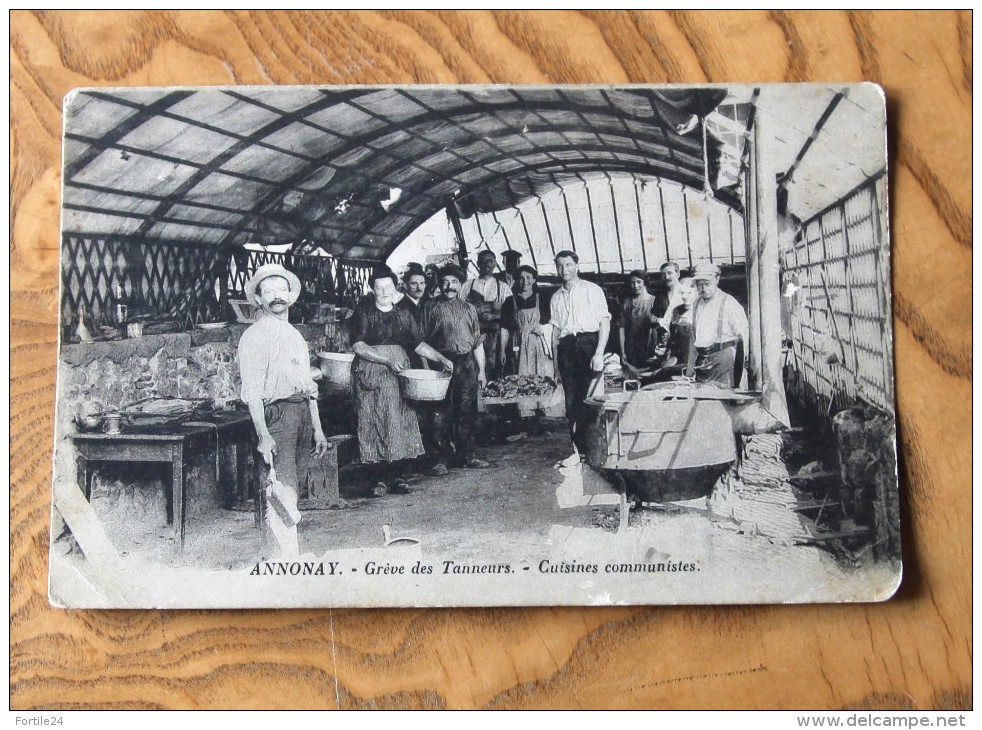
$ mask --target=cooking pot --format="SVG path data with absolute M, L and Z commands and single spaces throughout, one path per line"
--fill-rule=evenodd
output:
M 614 392 L 586 399 L 584 404 L 590 414 L 586 456 L 588 464 L 608 474 L 630 494 L 644 501 L 659 502 L 693 499 L 710 495 L 719 477 L 727 471 L 736 458 L 735 440 L 730 417 L 720 400 L 686 397 L 680 388 L 666 391 L 642 390 Z
M 317 355 L 320 369 L 326 381 L 339 385 L 350 385 L 352 364 L 355 357 L 352 353 L 320 352 Z

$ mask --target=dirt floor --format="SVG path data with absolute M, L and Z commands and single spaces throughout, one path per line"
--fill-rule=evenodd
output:
M 447 476 L 413 478 L 410 494 L 369 497 L 374 480 L 359 464 L 342 469 L 340 483 L 346 509 L 305 511 L 297 530 L 301 555 L 318 557 L 344 550 L 383 549 L 394 538 L 413 538 L 424 556 L 451 556 L 463 562 L 507 555 L 509 560 L 534 567 L 544 555 L 573 560 L 595 560 L 607 551 L 654 561 L 687 555 L 711 567 L 718 576 L 737 575 L 755 591 L 734 590 L 739 601 L 811 595 L 816 589 L 834 583 L 839 601 L 868 593 L 863 575 L 808 540 L 808 525 L 801 515 L 781 457 L 781 436 L 751 437 L 739 467 L 720 480 L 709 498 L 663 504 L 635 505 L 626 529 L 619 532 L 619 497 L 610 483 L 575 456 L 563 420 L 548 421 L 544 433 L 485 446 L 477 453 L 493 465 L 483 470 L 452 469 Z M 122 483 L 118 490 L 93 498 L 93 507 L 121 558 L 180 569 L 240 571 L 279 554 L 271 536 L 264 543 L 253 512 L 224 509 L 208 502 L 200 484 L 192 497 L 200 506 L 190 509 L 183 552 L 160 504 L 159 490 L 133 490 Z M 703 583 L 691 599 L 713 603 L 713 585 Z M 59 556 L 82 555 L 64 538 L 53 548 Z
M 384 546 L 383 525 L 389 525 L 390 535 L 424 538 L 428 547 L 437 551 L 453 549 L 463 559 L 487 554 L 489 545 L 510 546 L 533 555 L 540 550 L 553 526 L 613 528 L 618 497 L 600 477 L 588 476 L 591 495 L 583 496 L 581 487 L 572 485 L 567 473 L 580 471 L 578 459 L 569 459 L 576 467 L 558 466 L 573 453 L 563 420 L 546 423 L 544 433 L 488 446 L 478 451 L 493 466 L 483 470 L 452 469 L 446 477 L 417 476 L 411 477 L 411 494 L 370 497 L 375 480 L 358 465 L 341 469 L 340 492 L 348 506 L 341 510 L 306 510 L 297 530 L 301 553 L 323 554 L 327 550 Z M 164 521 L 158 498 L 148 505 L 146 496 L 121 490 L 94 497 L 93 506 L 102 519 L 108 536 L 121 554 L 168 565 L 213 569 L 233 569 L 275 556 L 273 546 L 263 547 L 253 513 L 217 508 L 188 510 L 185 550 L 179 551 L 172 527 Z

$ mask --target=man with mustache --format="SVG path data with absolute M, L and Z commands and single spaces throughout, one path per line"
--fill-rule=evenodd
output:
M 485 357 L 477 309 L 461 297 L 461 287 L 466 277 L 457 266 L 449 265 L 440 269 L 439 275 L 442 297 L 431 302 L 424 310 L 422 320 L 423 340 L 452 363 L 452 377 L 446 397 L 434 406 L 432 437 L 435 444 L 436 462 L 429 473 L 434 476 L 446 475 L 455 446 L 457 462 L 465 468 L 476 469 L 491 466 L 474 455 L 474 439 L 477 416 L 478 387 L 486 384 Z
M 735 298 L 719 289 L 720 268 L 713 263 L 700 263 L 695 266 L 693 277 L 698 293 L 698 298 L 693 307 L 695 366 L 696 379 L 700 382 L 716 382 L 727 387 L 739 387 L 744 369 L 744 356 L 748 335 L 748 318 L 743 308 Z
M 410 313 L 418 323 L 421 319 L 423 307 L 427 300 L 426 294 L 427 282 L 423 268 L 417 263 L 411 261 L 403 277 L 404 296 L 396 304 Z
M 271 494 L 271 508 L 268 517 L 270 527 L 285 557 L 297 553 L 296 520 L 289 517 L 297 514 L 296 504 L 299 490 L 299 476 L 309 453 L 320 458 L 327 450 L 327 441 L 321 426 L 317 401 L 318 388 L 312 377 L 308 346 L 301 334 L 288 321 L 289 308 L 299 297 L 301 285 L 297 276 L 278 264 L 266 264 L 259 268 L 244 286 L 246 299 L 261 310 L 261 317 L 242 334 L 238 350 L 241 381 L 241 400 L 248 406 L 259 441 L 257 448 L 267 465 L 275 468 L 276 480 L 285 487 L 285 492 Z

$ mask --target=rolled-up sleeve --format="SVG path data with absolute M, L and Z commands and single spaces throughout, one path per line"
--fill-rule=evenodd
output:
M 591 312 L 596 316 L 596 322 L 598 329 L 601 322 L 611 320 L 611 314 L 608 307 L 607 301 L 602 288 L 598 286 L 592 286 L 589 290 L 588 300 Z
M 264 374 L 269 368 L 269 355 L 268 348 L 258 346 L 253 337 L 247 337 L 248 332 L 243 334 L 238 350 L 241 386 L 240 397 L 244 403 L 263 398 Z

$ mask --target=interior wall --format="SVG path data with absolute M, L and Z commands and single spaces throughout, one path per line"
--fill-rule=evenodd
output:
M 654 272 L 666 261 L 675 261 L 684 269 L 702 261 L 731 265 L 745 263 L 743 215 L 703 193 L 672 182 L 651 178 L 612 174 L 565 185 L 508 210 L 478 214 L 461 220 L 472 275 L 476 272 L 476 253 L 487 248 L 497 253 L 510 249 L 523 253 L 523 262 L 535 266 L 542 272 L 552 273 L 554 253 L 566 249 L 578 252 L 582 272 L 624 274 L 638 268 Z M 456 242 L 444 212 L 439 212 L 407 238 L 387 261 L 397 272 L 410 261 L 426 262 L 428 258 L 456 251 Z
M 787 389 L 801 404 L 827 421 L 829 415 L 862 401 L 892 412 L 894 401 L 891 317 L 889 250 L 886 222 L 880 215 L 886 204 L 886 177 L 880 176 L 868 182 L 801 226 L 793 243 L 782 252 L 782 282 L 785 335 L 791 342 L 786 371 Z

